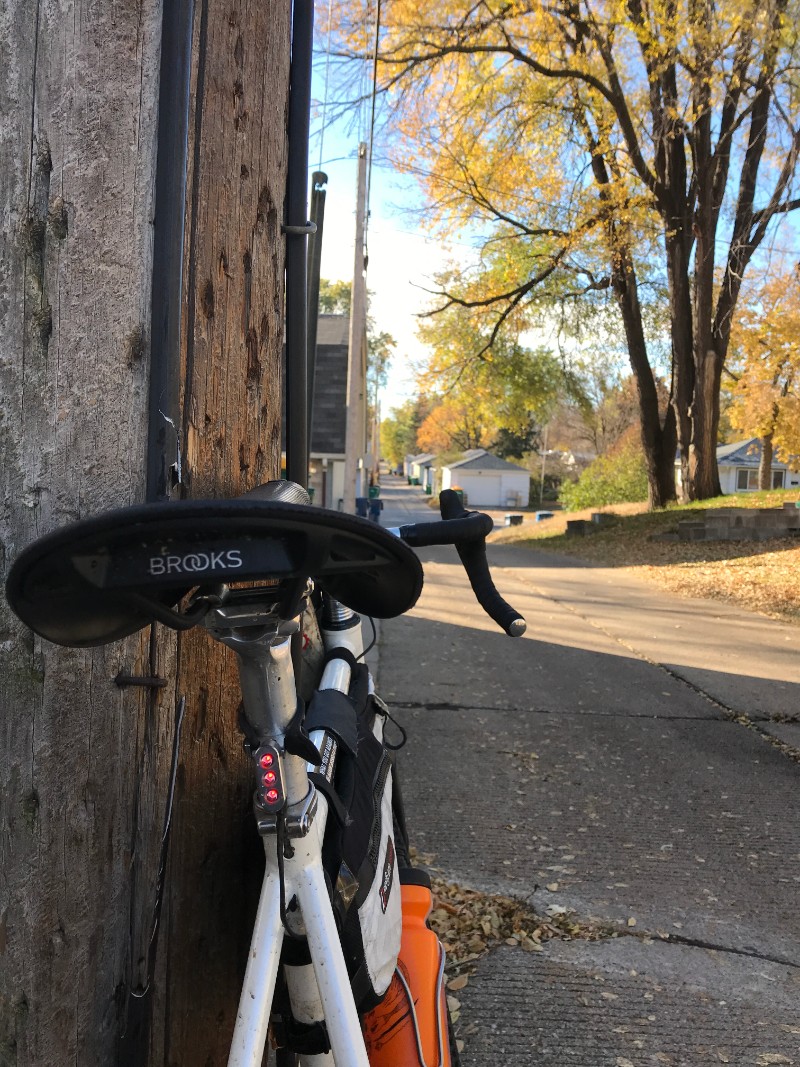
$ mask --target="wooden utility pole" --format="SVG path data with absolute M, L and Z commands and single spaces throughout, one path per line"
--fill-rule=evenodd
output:
M 236 672 L 225 654 L 194 633 L 179 638 L 161 628 L 97 650 L 65 650 L 31 637 L 0 600 L 0 1050 L 18 1067 L 68 1063 L 102 1067 L 125 1062 L 224 1065 L 246 953 L 248 911 L 259 849 L 250 814 L 250 784 L 236 726 Z M 125 4 L 101 0 L 86 7 L 18 3 L 5 29 L 4 136 L 0 149 L 0 387 L 4 407 L 0 430 L 1 576 L 26 543 L 69 520 L 145 500 L 151 346 L 151 290 L 160 52 L 165 5 L 156 0 Z M 181 348 L 175 390 L 173 496 L 233 496 L 279 472 L 283 265 L 282 219 L 285 188 L 290 9 L 288 0 L 187 5 L 191 72 L 183 262 Z M 186 705 L 158 953 L 149 993 L 145 994 L 161 834 L 179 698 Z M 119 675 L 165 680 L 159 687 L 116 684 Z
M 358 151 L 356 229 L 349 334 L 347 398 L 343 508 L 346 513 L 354 513 L 356 497 L 367 493 L 363 484 L 363 471 L 359 471 L 359 460 L 363 454 L 365 438 L 365 404 L 367 348 L 366 329 L 366 268 L 364 252 L 367 178 L 367 145 L 361 142 Z

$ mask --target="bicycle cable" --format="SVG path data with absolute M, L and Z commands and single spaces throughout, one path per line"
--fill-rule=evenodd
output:
M 168 783 L 166 807 L 163 825 L 150 934 L 146 957 L 146 976 L 145 985 L 131 990 L 131 996 L 138 999 L 144 998 L 150 991 L 155 975 L 156 953 L 166 874 L 169 844 L 179 760 L 179 754 L 186 704 L 186 697 L 182 696 L 177 706 L 173 740 L 170 774 Z
M 372 630 L 372 639 L 370 642 L 359 655 L 356 659 L 357 661 L 362 660 L 366 657 L 367 653 L 370 652 L 377 642 L 377 630 L 373 616 L 366 616 L 369 620 Z

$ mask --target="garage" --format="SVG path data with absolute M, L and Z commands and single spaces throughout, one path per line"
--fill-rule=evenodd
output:
M 442 488 L 457 488 L 463 491 L 470 507 L 524 507 L 529 503 L 530 472 L 526 469 L 494 455 L 483 449 L 476 449 L 466 453 L 463 459 L 442 467 Z

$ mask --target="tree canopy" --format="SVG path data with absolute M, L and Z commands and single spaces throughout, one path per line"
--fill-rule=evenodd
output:
M 775 274 L 762 286 L 752 287 L 744 296 L 732 332 L 732 372 L 735 378 L 729 415 L 732 426 L 742 432 L 762 438 L 763 467 L 761 488 L 771 488 L 770 471 L 773 449 L 777 449 L 782 459 L 797 464 L 800 453 L 800 274 L 794 265 L 790 270 Z
M 426 397 L 417 397 L 406 401 L 382 419 L 380 428 L 381 440 L 381 452 L 394 467 L 400 465 L 406 456 L 418 453 L 417 434 L 430 409 L 430 404 Z
M 444 231 L 468 229 L 482 244 L 476 265 L 442 289 L 441 308 L 463 307 L 483 319 L 491 347 L 508 327 L 514 337 L 552 312 L 553 302 L 613 302 L 636 383 L 651 503 L 660 506 L 674 496 L 674 455 L 679 444 L 685 488 L 697 499 L 720 491 L 715 457 L 721 373 L 745 270 L 775 222 L 800 205 L 795 190 L 800 137 L 797 64 L 798 0 L 569 0 L 552 6 L 528 0 L 464 4 L 451 0 L 383 0 L 377 70 L 394 139 L 387 150 L 396 163 L 417 175 L 427 198 L 427 220 Z M 338 15 L 342 54 L 363 55 L 363 11 L 340 3 Z M 669 353 L 670 404 L 659 405 L 656 349 Z M 662 336 L 647 307 L 664 310 Z

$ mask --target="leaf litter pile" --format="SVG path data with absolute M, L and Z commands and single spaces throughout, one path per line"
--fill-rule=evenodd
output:
M 597 926 L 578 923 L 573 913 L 556 906 L 550 908 L 546 917 L 540 916 L 526 903 L 517 899 L 473 890 L 432 876 L 434 906 L 429 920 L 443 944 L 447 955 L 447 969 L 456 983 L 470 970 L 469 965 L 483 956 L 492 948 L 503 943 L 529 951 L 541 951 L 543 942 L 553 939 L 599 940 L 610 935 L 610 931 Z M 456 988 L 464 988 L 465 981 Z
M 432 872 L 430 864 L 435 857 L 429 854 L 421 855 L 412 847 L 412 860 L 427 867 L 431 875 L 433 906 L 429 921 L 443 945 L 446 954 L 447 988 L 452 992 L 464 989 L 474 969 L 471 965 L 501 943 L 531 952 L 542 951 L 543 943 L 552 939 L 571 940 L 598 940 L 618 935 L 616 928 L 595 923 L 579 922 L 573 912 L 556 905 L 549 906 L 546 916 L 541 916 L 528 904 L 518 899 L 479 891 L 448 881 Z

